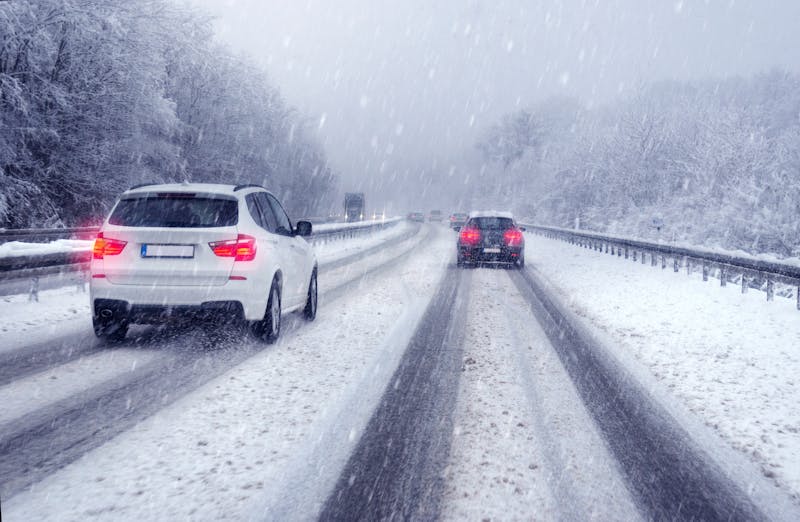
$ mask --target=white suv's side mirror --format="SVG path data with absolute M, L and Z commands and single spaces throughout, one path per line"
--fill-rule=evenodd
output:
M 310 236 L 312 232 L 312 223 L 308 221 L 298 221 L 295 228 L 295 235 L 306 237 Z

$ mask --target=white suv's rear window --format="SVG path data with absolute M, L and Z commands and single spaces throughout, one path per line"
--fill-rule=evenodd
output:
M 119 226 L 136 227 L 196 228 L 223 227 L 236 225 L 238 221 L 238 207 L 237 200 L 204 197 L 191 194 L 174 194 L 121 199 L 114 209 L 109 219 L 110 224 Z

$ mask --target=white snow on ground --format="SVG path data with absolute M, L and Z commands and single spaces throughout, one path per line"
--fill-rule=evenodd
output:
M 313 225 L 313 230 L 318 231 L 326 231 L 351 228 L 362 228 L 369 225 L 404 221 L 402 217 L 393 217 L 384 219 L 342 223 L 328 223 Z
M 505 270 L 479 269 L 473 270 L 464 351 L 464 361 L 455 417 L 454 440 L 446 473 L 447 488 L 443 502 L 443 520 L 638 520 L 639 516 L 615 464 L 556 354 Z
M 153 416 L 11 499 L 3 499 L 3 520 L 239 520 L 251 517 L 286 520 L 313 518 L 334 483 L 393 372 L 452 255 L 452 237 L 441 233 L 439 241 L 432 241 L 389 272 L 376 275 L 338 301 L 328 303 L 321 297 L 318 319 L 286 333 L 279 342 L 174 403 Z
M 12 421 L 38 409 L 43 408 L 91 387 L 122 375 L 143 366 L 157 357 L 157 352 L 151 351 L 119 349 L 87 356 L 65 364 L 57 366 L 15 382 L 0 387 L 0 404 L 4 405 L 0 413 L 0 425 Z
M 39 291 L 39 302 L 29 300 L 28 294 L 0 296 L 0 353 L 24 346 L 83 331 L 91 333 L 92 328 L 88 289 L 82 291 L 73 285 L 61 288 Z
M 371 233 L 362 237 L 340 240 L 335 240 L 322 243 L 314 244 L 314 248 L 319 263 L 322 264 L 338 260 L 352 254 L 372 247 L 404 234 L 413 226 L 408 222 L 403 220 L 394 225 L 388 227 Z
M 793 300 L 780 298 L 768 303 L 764 293 L 755 291 L 742 295 L 736 285 L 721 287 L 718 280 L 703 282 L 701 274 L 674 273 L 671 268 L 664 270 L 528 233 L 526 251 L 529 268 L 537 271 L 552 285 L 568 307 L 593 328 L 609 338 L 617 357 L 645 367 L 667 390 L 731 446 L 744 454 L 761 469 L 764 476 L 772 480 L 800 500 L 800 316 Z
M 16 349 L 22 346 L 45 341 L 52 338 L 85 331 L 91 333 L 91 312 L 89 304 L 88 284 L 84 291 L 74 285 L 61 288 L 39 291 L 39 302 L 30 302 L 27 294 L 0 296 L 0 352 Z M 406 233 L 411 225 L 404 221 L 388 228 L 360 237 L 329 242 L 315 247 L 320 266 L 382 243 Z
M 8 257 L 51 254 L 55 253 L 86 252 L 92 250 L 93 240 L 61 239 L 46 243 L 32 243 L 13 241 L 0 244 L 0 258 L 4 257 Z

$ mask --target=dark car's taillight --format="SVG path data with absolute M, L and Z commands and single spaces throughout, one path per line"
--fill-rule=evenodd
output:
M 521 245 L 523 240 L 522 232 L 518 229 L 514 228 L 510 228 L 505 231 L 504 236 L 504 241 L 507 246 L 512 247 L 516 247 Z
M 481 231 L 476 227 L 466 227 L 461 230 L 459 235 L 459 239 L 461 243 L 469 246 L 475 246 L 479 244 L 481 239 Z

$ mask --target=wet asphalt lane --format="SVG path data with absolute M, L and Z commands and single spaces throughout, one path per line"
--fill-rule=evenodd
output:
M 319 520 L 432 520 L 437 518 L 444 485 L 443 471 L 447 461 L 453 429 L 453 417 L 460 373 L 470 274 L 450 266 L 441 283 L 366 429 L 320 514 Z

